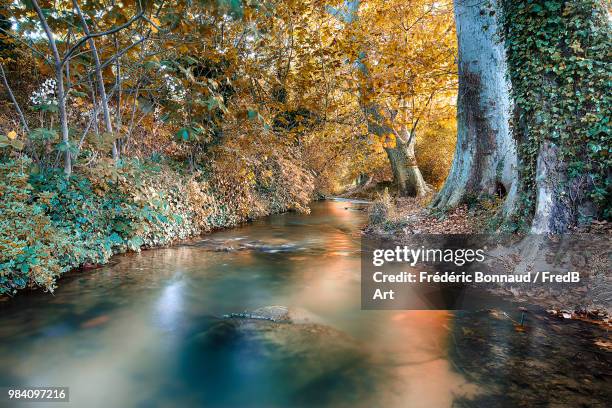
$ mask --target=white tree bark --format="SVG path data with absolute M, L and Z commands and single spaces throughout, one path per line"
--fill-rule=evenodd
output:
M 507 67 L 504 46 L 497 34 L 497 22 L 500 11 L 497 0 L 492 0 L 487 3 L 473 0 L 455 0 L 455 16 L 459 55 L 458 60 L 459 82 L 457 123 L 458 127 L 456 150 L 451 170 L 443 188 L 432 204 L 440 209 L 455 206 L 463 202 L 468 196 L 477 197 L 486 194 L 493 195 L 503 187 L 505 198 L 504 210 L 507 214 L 513 209 L 517 188 L 517 159 L 516 146 L 510 132 L 509 123 L 511 111 L 510 86 L 509 80 L 506 76 Z
M 567 162 L 561 159 L 559 147 L 549 141 L 544 141 L 538 152 L 535 180 L 536 192 L 536 207 L 531 226 L 531 234 L 566 233 L 571 226 L 579 224 L 590 218 L 597 218 L 597 209 L 595 205 L 586 195 L 593 182 L 587 173 L 571 179 L 567 175 Z
M 112 135 L 113 133 L 113 129 L 108 102 L 107 94 L 105 88 L 101 65 L 98 52 L 96 47 L 94 38 L 92 37 L 86 20 L 78 4 L 77 0 L 73 0 L 73 6 L 79 17 L 80 18 L 82 27 L 86 36 L 89 37 L 88 41 L 94 61 L 95 67 L 95 72 L 98 88 L 98 92 L 100 96 L 100 102 L 102 109 L 106 132 Z M 119 160 L 119 153 L 117 148 L 116 141 L 113 141 L 112 146 L 112 156 L 114 160 Z
M 64 155 L 64 172 L 66 176 L 70 176 L 72 169 L 69 135 L 67 114 L 66 109 L 66 95 L 64 86 L 63 71 L 63 62 L 58 51 L 53 33 L 49 26 L 42 10 L 36 0 L 31 0 L 35 10 L 46 34 L 53 57 L 56 80 L 60 124 L 62 140 L 66 148 Z

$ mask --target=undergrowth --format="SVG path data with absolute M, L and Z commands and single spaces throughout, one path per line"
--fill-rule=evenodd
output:
M 219 228 L 229 227 L 263 215 L 290 210 L 306 211 L 312 192 L 312 177 L 285 160 L 271 160 L 256 171 L 244 175 L 233 173 L 218 166 L 205 174 L 182 171 L 171 163 L 161 163 L 132 159 L 115 164 L 111 161 L 101 161 L 93 167 L 84 169 L 68 178 L 59 169 L 41 170 L 26 157 L 0 162 L 0 295 L 11 295 L 26 287 L 39 287 L 52 292 L 56 286 L 56 279 L 63 273 L 81 266 L 103 264 L 114 254 L 170 244 L 174 240 L 195 236 Z M 266 166 L 274 168 L 277 172 L 265 172 Z M 255 173 L 266 173 L 264 177 Z

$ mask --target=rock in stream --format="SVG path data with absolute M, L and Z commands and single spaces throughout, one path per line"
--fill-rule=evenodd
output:
M 183 361 L 183 369 L 191 371 L 190 377 L 203 379 L 199 386 L 203 393 L 211 393 L 228 387 L 228 381 L 238 394 L 220 396 L 220 406 L 238 406 L 244 403 L 239 395 L 249 395 L 262 406 L 348 406 L 367 406 L 370 397 L 388 375 L 381 364 L 373 364 L 373 357 L 367 347 L 347 334 L 328 326 L 314 322 L 318 318 L 302 310 L 295 310 L 280 306 L 267 306 L 249 312 L 229 314 L 225 317 L 214 322 L 206 329 L 193 335 L 184 356 L 190 356 Z M 337 400 L 339 395 L 344 396 L 342 401 Z

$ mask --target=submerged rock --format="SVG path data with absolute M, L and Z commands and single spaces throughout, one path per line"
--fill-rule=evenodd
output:
M 209 251 L 216 252 L 230 252 L 250 250 L 267 253 L 293 252 L 299 249 L 295 243 L 268 243 L 257 240 L 253 240 L 247 241 L 242 238 L 235 238 L 233 239 L 205 239 L 192 243 L 185 243 L 181 246 L 188 246 L 202 248 Z
M 184 354 L 183 369 L 190 373 L 190 378 L 207 378 L 199 385 L 208 396 L 213 392 L 219 396 L 219 404 L 223 406 L 245 406 L 248 401 L 241 400 L 241 395 L 249 395 L 263 406 L 287 406 L 290 401 L 292 406 L 368 406 L 369 397 L 376 394 L 373 390 L 384 384 L 389 377 L 388 367 L 373 357 L 369 348 L 346 333 L 325 325 L 311 322 L 317 318 L 306 311 L 279 306 L 267 306 L 247 312 L 232 314 L 213 323 L 209 327 L 193 336 Z M 227 392 L 231 389 L 241 391 L 237 393 Z
M 265 320 L 276 322 L 293 323 L 322 323 L 322 319 L 314 314 L 304 309 L 298 308 L 289 308 L 282 306 L 275 305 L 273 306 L 267 306 L 256 309 L 251 312 L 233 313 L 222 316 L 227 319 L 242 319 Z
M 232 313 L 222 316 L 225 318 L 238 318 L 243 319 L 266 320 L 277 322 L 290 322 L 289 311 L 287 307 L 281 306 L 267 306 L 265 307 L 259 308 L 251 312 L 236 313 Z

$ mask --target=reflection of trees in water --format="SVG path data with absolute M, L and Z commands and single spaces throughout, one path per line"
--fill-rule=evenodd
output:
M 456 323 L 452 332 L 453 343 L 450 348 L 450 357 L 454 367 L 471 381 L 484 386 L 487 392 L 479 396 L 476 401 L 458 400 L 458 406 L 505 406 L 537 406 L 551 404 L 560 404 L 564 406 L 604 406 L 610 399 L 610 389 L 605 380 L 612 372 L 610 368 L 610 355 L 593 344 L 596 339 L 607 335 L 601 328 L 574 321 L 558 321 L 538 312 L 528 313 L 523 331 L 517 331 L 512 321 L 502 313 L 484 312 L 461 312 L 456 314 Z

